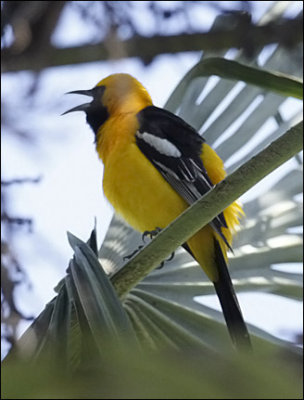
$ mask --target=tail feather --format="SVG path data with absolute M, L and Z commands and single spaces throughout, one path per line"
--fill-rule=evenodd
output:
M 219 278 L 217 282 L 213 282 L 217 294 L 220 301 L 230 336 L 236 348 L 240 350 L 251 349 L 251 343 L 249 335 L 233 286 L 227 267 L 227 265 L 221 249 L 220 245 L 216 239 L 214 239 L 215 259 L 218 270 Z
M 251 343 L 248 331 L 244 320 L 242 314 L 233 286 L 229 273 L 225 259 L 222 252 L 221 247 L 217 239 L 214 238 L 215 263 L 218 269 L 218 275 L 219 279 L 213 283 L 222 308 L 223 313 L 230 336 L 235 347 L 240 351 L 251 349 Z M 196 258 L 187 243 L 184 243 L 183 246 L 187 252 L 191 254 L 193 258 Z

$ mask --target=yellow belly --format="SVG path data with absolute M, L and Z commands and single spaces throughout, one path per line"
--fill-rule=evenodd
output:
M 146 157 L 140 151 L 134 142 L 122 151 L 113 153 L 107 160 L 104 170 L 103 187 L 105 195 L 118 213 L 122 215 L 127 222 L 136 229 L 142 232 L 146 230 L 153 230 L 157 227 L 164 228 L 182 212 L 187 208 L 187 204 L 171 187 Z

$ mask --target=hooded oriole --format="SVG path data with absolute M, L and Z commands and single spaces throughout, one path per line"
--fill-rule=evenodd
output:
M 97 151 L 104 165 L 103 187 L 105 195 L 118 213 L 132 226 L 139 231 L 153 231 L 156 227 L 164 228 L 189 206 L 225 177 L 223 162 L 199 134 L 182 119 L 170 112 L 154 106 L 147 90 L 134 78 L 127 74 L 113 74 L 102 80 L 92 90 L 80 90 L 69 93 L 91 96 L 93 100 L 67 111 L 84 111 L 88 123 L 94 131 Z M 196 233 L 184 246 L 198 262 L 214 285 L 222 307 L 224 315 L 232 340 L 237 347 L 251 346 L 249 336 L 232 284 L 227 267 L 227 250 L 231 248 L 232 235 L 242 209 L 237 203 L 233 203 L 220 214 L 208 225 Z

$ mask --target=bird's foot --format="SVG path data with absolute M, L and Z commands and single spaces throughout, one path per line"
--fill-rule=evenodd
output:
M 151 231 L 144 231 L 142 235 L 142 240 L 145 244 L 145 238 L 148 237 L 151 239 L 153 239 L 162 229 L 158 227 Z M 130 259 L 141 250 L 144 246 L 145 245 L 139 245 L 137 249 L 132 252 L 132 253 L 128 255 L 123 257 L 124 262 L 125 261 Z M 160 269 L 164 266 L 165 262 L 170 261 L 174 258 L 175 252 L 172 252 L 172 253 L 169 258 L 161 262 L 161 264 L 155 269 Z
M 143 232 L 142 236 L 142 240 L 145 244 L 145 239 L 146 237 L 150 237 L 150 239 L 152 239 L 156 236 L 157 236 L 158 233 L 161 232 L 162 229 L 158 227 L 157 227 L 153 230 L 149 231 L 147 230 Z
M 132 253 L 128 255 L 123 257 L 124 262 L 125 261 L 130 259 L 144 247 L 143 245 L 139 245 L 137 249 L 132 252 Z

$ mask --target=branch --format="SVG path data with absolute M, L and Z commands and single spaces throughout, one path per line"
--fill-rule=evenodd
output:
M 1 185 L 4 186 L 8 186 L 18 184 L 32 183 L 35 184 L 40 183 L 41 179 L 41 176 L 39 176 L 35 178 L 18 178 L 7 180 L 1 180 Z
M 234 48 L 242 48 L 248 53 L 255 49 L 272 43 L 276 43 L 290 47 L 302 41 L 303 18 L 285 19 L 274 21 L 262 26 L 257 26 L 250 24 L 240 25 L 233 29 L 225 29 L 210 31 L 206 33 L 184 34 L 168 36 L 155 36 L 151 37 L 135 36 L 125 42 L 111 37 L 111 42 L 101 42 L 97 44 L 62 49 L 51 46 L 35 52 L 27 51 L 18 55 L 9 48 L 2 51 L 2 63 L 4 72 L 8 72 L 24 70 L 40 70 L 49 67 L 59 66 L 131 57 L 138 57 L 146 63 L 152 61 L 158 54 L 172 54 L 191 51 L 213 51 Z
M 207 193 L 184 212 L 166 228 L 159 233 L 142 251 L 134 256 L 123 268 L 113 275 L 112 282 L 119 296 L 123 297 L 139 282 L 173 252 L 176 248 L 184 243 L 198 231 L 206 225 L 217 215 L 248 190 L 273 171 L 303 149 L 303 122 L 301 122 L 287 131 L 287 132 L 250 160 L 239 168 Z

